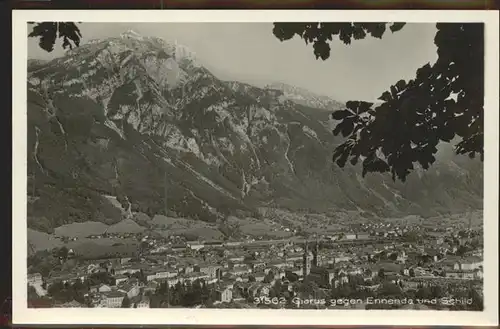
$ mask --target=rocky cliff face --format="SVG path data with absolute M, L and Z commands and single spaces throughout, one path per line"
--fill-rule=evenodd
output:
M 128 212 L 141 211 L 151 215 L 171 211 L 180 215 L 211 222 L 230 214 L 253 214 L 261 206 L 313 211 L 354 210 L 380 216 L 414 213 L 426 215 L 482 208 L 482 163 L 455 157 L 439 163 L 427 172 L 414 172 L 406 184 L 392 182 L 388 176 L 372 175 L 362 180 L 359 168 L 340 169 L 331 165 L 331 155 L 336 143 L 328 122 L 329 112 L 324 110 L 340 106 L 337 102 L 297 89 L 292 93 L 282 86 L 271 86 L 262 89 L 238 82 L 221 81 L 190 57 L 188 49 L 166 44 L 162 39 L 143 37 L 129 31 L 118 38 L 92 41 L 71 51 L 64 57 L 46 63 L 30 62 L 28 78 L 28 223 L 31 228 L 45 230 L 67 223 L 91 220 L 112 223 L 122 219 L 124 209 Z M 121 203 L 123 210 L 108 201 L 114 197 Z
M 283 83 L 274 83 L 266 86 L 267 89 L 273 89 L 282 91 L 284 98 L 305 106 L 318 109 L 322 109 L 327 110 L 331 112 L 337 110 L 343 109 L 343 104 L 332 99 L 326 96 L 316 94 L 302 88 L 297 87 Z

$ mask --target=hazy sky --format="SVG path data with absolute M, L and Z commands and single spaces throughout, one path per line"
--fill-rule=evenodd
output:
M 83 36 L 82 44 L 92 39 L 116 36 L 125 31 L 132 30 L 145 36 L 153 36 L 184 45 L 193 51 L 199 61 L 221 79 L 236 80 L 261 85 L 274 82 L 282 82 L 305 88 L 316 93 L 331 96 L 339 101 L 354 100 L 375 100 L 392 84 L 402 78 L 406 79 L 413 78 L 417 68 L 429 62 L 434 62 L 437 57 L 434 43 L 435 25 L 426 23 L 409 24 L 401 31 L 393 34 L 389 31 L 382 39 L 369 38 L 357 41 L 348 46 L 338 41 L 331 43 L 332 51 L 330 58 L 325 61 L 315 59 L 311 45 L 307 46 L 299 37 L 281 43 L 272 33 L 272 24 L 267 23 L 83 23 L 79 25 Z M 39 48 L 36 39 L 28 38 L 28 58 L 49 59 L 64 55 L 59 44 L 52 53 L 47 53 Z

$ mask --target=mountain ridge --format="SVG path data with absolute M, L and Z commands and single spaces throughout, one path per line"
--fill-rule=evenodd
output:
M 45 231 L 68 223 L 92 221 L 114 224 L 123 219 L 123 213 L 104 196 L 114 196 L 124 209 L 149 215 L 173 213 L 177 215 L 209 222 L 222 220 L 229 215 L 243 216 L 258 216 L 258 209 L 272 200 L 275 207 L 301 211 L 325 212 L 354 210 L 377 216 L 392 216 L 416 213 L 427 216 L 482 207 L 482 163 L 457 157 L 452 164 L 438 163 L 426 172 L 414 172 L 406 184 L 391 181 L 389 177 L 375 174 L 360 178 L 361 169 L 351 166 L 341 169 L 332 165 L 331 154 L 339 141 L 332 135 L 329 120 L 330 110 L 342 104 L 323 96 L 312 96 L 300 88 L 292 89 L 281 86 L 261 88 L 235 81 L 222 81 L 194 60 L 184 46 L 168 44 L 160 39 L 124 33 L 120 36 L 85 44 L 52 61 L 29 66 L 28 83 L 28 193 L 31 200 L 28 204 L 28 227 Z M 300 91 L 302 99 L 295 97 Z

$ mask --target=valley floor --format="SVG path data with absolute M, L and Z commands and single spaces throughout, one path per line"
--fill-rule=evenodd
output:
M 31 307 L 144 307 L 291 308 L 417 309 L 470 310 L 482 309 L 483 280 L 482 229 L 459 226 L 442 230 L 385 224 L 367 231 L 345 231 L 334 235 L 294 236 L 281 239 L 260 239 L 250 238 L 226 240 L 187 241 L 179 237 L 151 236 L 147 232 L 133 233 L 120 233 L 91 236 L 78 246 L 78 240 L 62 242 L 50 251 L 38 251 L 29 257 L 29 302 Z M 90 240 L 99 241 L 99 252 L 88 246 L 83 250 L 80 245 L 88 245 Z M 106 245 L 110 250 L 102 255 Z

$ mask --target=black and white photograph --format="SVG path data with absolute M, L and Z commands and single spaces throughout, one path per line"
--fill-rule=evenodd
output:
M 24 176 L 15 203 L 23 200 L 14 229 L 14 247 L 26 254 L 13 259 L 24 267 L 15 276 L 25 312 L 71 309 L 88 317 L 118 309 L 132 319 L 148 309 L 167 312 L 191 309 L 224 320 L 220 309 L 234 314 L 297 314 L 302 310 L 315 310 L 327 317 L 384 314 L 389 317 L 407 311 L 422 322 L 429 313 L 435 318 L 497 320 L 491 302 L 498 279 L 498 263 L 493 260 L 498 226 L 498 76 L 488 83 L 488 58 L 498 65 L 498 39 L 485 38 L 491 17 L 498 33 L 498 17 L 471 13 L 470 20 L 456 21 L 397 19 L 398 15 L 379 15 L 365 21 L 336 14 L 329 20 L 308 15 L 306 21 L 267 18 L 263 21 L 238 20 L 227 13 L 222 21 L 150 21 L 144 12 L 131 21 L 92 21 L 93 12 L 69 15 L 28 16 L 17 35 L 27 57 L 14 58 L 25 71 L 16 87 L 26 98 L 14 111 L 24 112 L 18 124 L 17 171 Z M 494 100 L 487 103 L 486 89 Z

